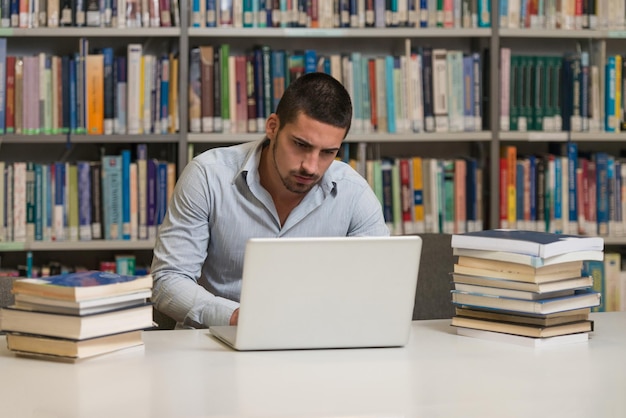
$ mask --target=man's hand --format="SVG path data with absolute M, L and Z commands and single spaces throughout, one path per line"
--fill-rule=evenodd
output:
M 230 319 L 229 324 L 232 325 L 237 325 L 238 321 L 239 308 L 237 308 L 233 313 Z

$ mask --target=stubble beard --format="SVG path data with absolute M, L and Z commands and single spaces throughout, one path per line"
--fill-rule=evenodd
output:
M 306 194 L 317 184 L 319 179 L 318 176 L 313 175 L 303 170 L 290 170 L 287 176 L 282 176 L 278 167 L 276 156 L 278 138 L 275 139 L 277 140 L 273 142 L 272 148 L 273 164 L 277 174 L 285 188 L 292 193 L 301 194 Z M 315 181 L 310 184 L 301 184 L 291 180 L 293 176 L 297 176 L 312 178 Z

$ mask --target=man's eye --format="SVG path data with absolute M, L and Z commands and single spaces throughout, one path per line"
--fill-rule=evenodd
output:
M 334 150 L 324 150 L 323 153 L 327 155 L 334 156 L 336 153 L 336 151 Z
M 302 148 L 306 148 L 307 146 L 307 144 L 300 142 L 295 142 L 296 146 Z

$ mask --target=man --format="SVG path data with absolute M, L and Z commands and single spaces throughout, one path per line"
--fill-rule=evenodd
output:
M 389 234 L 379 202 L 366 181 L 349 166 L 335 159 L 351 124 L 352 106 L 348 92 L 337 80 L 323 73 L 312 73 L 301 76 L 286 89 L 274 113 L 266 120 L 266 137 L 261 141 L 205 151 L 188 164 L 178 181 L 157 238 L 152 266 L 154 279 L 153 300 L 158 310 L 186 326 L 204 327 L 237 323 L 245 242 L 252 237 L 353 236 L 384 236 Z M 324 260 L 310 260 L 317 264 Z

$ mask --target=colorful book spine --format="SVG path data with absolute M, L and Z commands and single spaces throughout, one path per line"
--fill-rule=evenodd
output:
M 92 230 L 91 207 L 92 203 L 91 188 L 92 183 L 91 178 L 91 167 L 89 161 L 79 161 L 77 164 L 78 186 L 78 204 L 79 226 L 78 236 L 79 240 L 92 240 Z
M 131 197 L 130 190 L 130 175 L 131 153 L 129 149 L 125 149 L 121 151 L 121 196 L 122 208 L 121 212 L 122 232 L 122 239 L 126 240 L 130 240 L 131 236 L 130 209 L 130 201 Z

